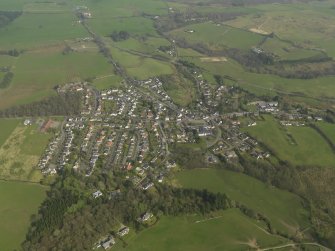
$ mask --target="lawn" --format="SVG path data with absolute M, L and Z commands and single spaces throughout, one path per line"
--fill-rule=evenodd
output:
M 335 155 L 331 148 L 318 132 L 309 127 L 288 127 L 280 126 L 278 121 L 270 116 L 264 116 L 266 121 L 258 121 L 256 127 L 248 127 L 244 129 L 247 132 L 253 137 L 262 142 L 278 156 L 281 160 L 285 160 L 294 165 L 330 167 L 335 167 Z
M 8 138 L 17 126 L 21 120 L 17 119 L 0 119 L 0 126 L 1 130 L 0 135 L 0 147 L 5 143 Z
M 221 192 L 226 194 L 231 198 L 264 215 L 269 218 L 275 229 L 294 235 L 296 230 L 305 228 L 309 226 L 308 215 L 309 215 L 307 210 L 303 208 L 301 199 L 294 194 L 271 187 L 255 179 L 240 173 L 235 173 L 227 170 L 209 169 L 195 169 L 193 170 L 187 170 L 179 172 L 176 176 L 177 183 L 185 187 L 200 189 L 207 189 L 213 192 Z
M 112 248 L 118 251 L 150 251 L 154 250 L 165 251 L 181 251 L 186 250 L 199 251 L 246 250 L 257 242 L 259 247 L 269 247 L 279 245 L 288 242 L 280 238 L 269 235 L 263 231 L 257 222 L 248 218 L 235 209 L 231 209 L 218 213 L 219 218 L 206 221 L 207 220 L 200 216 L 162 217 L 156 225 L 137 234 L 126 238 L 127 247 L 121 247 L 121 242 Z M 194 223 L 199 220 L 205 220 L 199 223 Z
M 20 249 L 20 245 L 24 240 L 30 223 L 30 219 L 32 215 L 37 213 L 39 206 L 45 197 L 47 188 L 36 184 L 16 182 L 10 182 L 0 181 L 0 246 L 2 251 L 11 251 Z

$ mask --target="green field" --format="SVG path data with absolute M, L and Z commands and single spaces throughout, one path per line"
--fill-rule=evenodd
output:
M 255 179 L 240 173 L 235 173 L 230 171 L 213 169 L 194 169 L 177 173 L 176 178 L 177 182 L 184 187 L 203 189 L 207 189 L 213 192 L 221 192 L 226 194 L 231 198 L 264 215 L 270 219 L 271 223 L 275 229 L 294 235 L 297 230 L 301 230 L 309 226 L 308 216 L 309 214 L 307 210 L 302 206 L 302 200 L 294 194 L 271 187 Z
M 232 209 L 219 213 L 219 218 L 205 221 L 206 219 L 199 216 L 169 217 L 162 217 L 156 225 L 141 232 L 139 234 L 126 237 L 127 248 L 122 247 L 120 242 L 114 249 L 119 251 L 123 250 L 128 251 L 150 251 L 154 250 L 165 251 L 180 251 L 185 250 L 200 251 L 245 250 L 256 245 L 264 248 L 278 245 L 289 242 L 279 238 L 267 234 L 259 223 L 245 216 L 235 209 Z M 194 222 L 203 220 L 203 222 L 197 223 Z
M 16 182 L 8 182 L 0 181 L 0 246 L 2 251 L 11 251 L 20 249 L 20 245 L 24 240 L 30 223 L 30 219 L 32 215 L 37 213 L 39 206 L 45 197 L 47 188 L 37 184 L 33 184 Z
M 0 137 L 0 147 L 5 143 L 8 138 L 17 126 L 21 120 L 15 119 L 0 119 L 0 126 L 1 130 Z
M 250 127 L 243 129 L 253 137 L 262 142 L 274 152 L 280 160 L 285 160 L 294 165 L 334 167 L 335 165 L 335 155 L 331 148 L 323 138 L 313 129 L 309 127 L 284 127 L 279 125 L 279 122 L 274 119 L 270 116 L 264 116 L 266 121 L 258 121 L 256 127 Z
M 39 46 L 46 45 L 64 43 L 63 41 L 66 40 L 84 37 L 88 36 L 85 30 L 80 24 L 76 22 L 75 16 L 71 13 L 58 13 L 54 14 L 44 13 L 25 13 L 7 26 L 0 29 L 0 48 L 5 49 L 13 49 L 11 48 L 24 49 L 35 48 Z
M 54 94 L 53 88 L 57 85 L 73 81 L 85 80 L 87 78 L 98 77 L 108 75 L 113 73 L 113 68 L 102 55 L 97 52 L 74 52 L 67 55 L 61 55 L 62 48 L 54 48 L 43 49 L 24 54 L 17 59 L 13 67 L 14 77 L 9 88 L 0 91 L 0 100 L 1 98 L 0 108 L 8 107 L 15 104 L 16 105 L 35 101 L 47 96 Z
M 328 138 L 328 140 L 329 138 L 334 145 L 335 143 L 335 125 L 330 123 L 323 122 L 321 123 L 317 123 L 316 125 Z
M 239 29 L 232 27 L 223 25 L 219 26 L 213 23 L 206 23 L 194 24 L 175 30 L 169 33 L 174 37 L 180 39 L 185 39 L 192 43 L 204 43 L 210 47 L 214 49 L 218 49 L 226 47 L 231 48 L 237 48 L 246 50 L 250 49 L 255 46 L 263 39 L 263 35 L 256 34 L 245 30 Z M 190 31 L 195 31 L 192 33 L 188 32 Z
M 48 133 L 41 133 L 36 125 L 30 126 L 25 126 L 22 124 L 17 124 L 23 120 L 8 120 L 7 127 L 8 132 L 3 134 L 3 143 L 0 147 L 0 178 L 12 180 L 16 180 L 33 181 L 38 182 L 42 177 L 41 172 L 35 168 L 52 135 Z M 5 125 L 4 120 L 0 120 L 0 123 Z

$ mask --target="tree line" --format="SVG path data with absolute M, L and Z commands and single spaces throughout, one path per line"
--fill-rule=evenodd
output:
M 70 93 L 59 94 L 55 96 L 50 97 L 40 101 L 22 105 L 14 106 L 0 111 L 0 117 L 22 117 L 29 116 L 27 117 L 42 116 L 62 116 L 79 115 L 81 110 L 81 94 L 77 93 L 69 92 Z

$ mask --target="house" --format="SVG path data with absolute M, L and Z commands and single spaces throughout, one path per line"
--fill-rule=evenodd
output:
M 28 126 L 32 125 L 32 121 L 30 119 L 26 119 L 24 122 L 24 125 L 27 126 Z
M 147 212 L 140 217 L 140 221 L 144 222 L 152 218 L 153 216 L 153 214 L 148 212 Z
M 103 193 L 99 190 L 98 190 L 92 194 L 93 198 L 95 199 L 103 195 Z
M 110 237 L 106 240 L 101 243 L 101 246 L 106 250 L 108 249 L 115 244 L 115 241 L 113 237 L 112 236 Z
M 122 228 L 118 231 L 118 235 L 121 236 L 127 235 L 129 233 L 130 229 L 128 227 L 124 227 Z

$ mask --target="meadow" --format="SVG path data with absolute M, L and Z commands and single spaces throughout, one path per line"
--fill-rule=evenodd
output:
M 316 125 L 327 137 L 334 145 L 335 143 L 335 125 L 330 123 L 324 122 L 320 123 L 316 123 Z
M 310 224 L 308 219 L 309 215 L 308 211 L 303 206 L 303 201 L 297 196 L 293 194 L 267 185 L 253 178 L 240 173 L 235 173 L 227 170 L 209 169 L 194 169 L 182 171 L 176 174 L 176 182 L 183 187 L 201 189 L 206 189 L 213 192 L 221 192 L 227 194 L 230 198 L 239 202 L 254 210 L 263 214 L 268 218 L 275 229 L 288 233 L 290 235 L 295 235 L 296 231 L 299 231 L 309 226 Z
M 21 120 L 13 120 L 12 124 L 7 125 L 8 130 L 12 130 L 6 134 L 3 134 L 6 138 L 0 148 L 0 178 L 11 180 L 21 180 L 38 182 L 43 177 L 40 171 L 36 169 L 38 162 L 52 135 L 48 133 L 42 133 L 36 125 L 28 126 L 24 126 Z M 1 120 L 0 124 L 4 124 L 3 120 Z
M 204 250 L 208 251 L 231 250 L 246 250 L 253 247 L 270 247 L 288 243 L 289 242 L 279 237 L 269 235 L 263 229 L 261 224 L 245 216 L 235 209 L 232 209 L 221 212 L 217 212 L 214 216 L 219 218 L 209 220 L 200 216 L 166 217 L 162 217 L 157 224 L 150 228 L 144 230 L 137 234 L 133 234 L 125 239 L 127 246 L 123 248 L 121 242 L 112 248 L 118 251 L 146 251 L 153 250 L 168 251 L 173 250 L 178 251 L 185 250 L 200 251 Z
M 185 39 L 190 42 L 194 44 L 199 43 L 204 43 L 208 46 L 213 49 L 232 48 L 237 48 L 245 50 L 248 50 L 258 45 L 263 38 L 263 35 L 256 34 L 246 30 L 236 28 L 229 26 L 211 23 L 210 21 L 205 23 L 193 24 L 170 32 L 170 36 L 180 39 Z
M 0 246 L 2 251 L 8 251 L 19 250 L 21 242 L 23 242 L 29 226 L 32 215 L 37 213 L 40 204 L 46 196 L 47 187 L 36 184 L 18 182 L 0 181 Z
M 318 132 L 311 128 L 306 126 L 304 127 L 285 127 L 278 124 L 280 123 L 270 116 L 264 116 L 265 120 L 263 121 L 257 121 L 257 125 L 253 127 L 248 127 L 243 130 L 247 132 L 253 137 L 265 144 L 271 151 L 275 153 L 279 159 L 287 161 L 294 165 L 310 166 L 331 167 L 335 167 L 335 155 L 331 148 Z
M 331 1 L 324 1 L 322 2 L 316 1 L 314 2 L 306 3 L 284 4 L 278 5 L 274 8 L 272 4 L 257 5 L 253 7 L 258 10 L 258 14 L 252 14 L 240 17 L 227 23 L 235 27 L 247 29 L 256 28 L 265 31 L 269 33 L 273 32 L 281 38 L 289 40 L 307 48 L 317 48 L 324 49 L 331 56 L 335 56 L 335 49 L 334 45 L 335 39 L 334 31 L 335 18 L 333 8 L 332 10 L 333 2 Z
M 0 126 L 1 130 L 0 137 L 0 147 L 5 143 L 8 138 L 21 121 L 22 120 L 16 119 L 0 119 Z
M 62 47 L 53 47 L 55 48 L 42 49 L 23 54 L 17 59 L 13 68 L 14 77 L 8 89 L 0 90 L 0 100 L 1 98 L 0 108 L 4 108 L 15 105 L 32 102 L 54 94 L 53 88 L 57 85 L 73 81 L 77 81 L 108 75 L 113 73 L 113 67 L 109 64 L 103 56 L 96 51 L 80 52 L 75 52 L 65 55 L 62 54 Z

